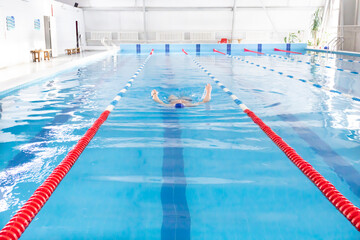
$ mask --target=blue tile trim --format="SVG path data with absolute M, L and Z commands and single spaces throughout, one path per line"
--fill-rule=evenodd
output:
M 230 56 L 231 52 L 231 44 L 227 44 L 227 54 L 229 54 Z
M 141 53 L 141 45 L 140 44 L 136 44 L 136 53 L 139 54 Z
M 169 44 L 165 44 L 165 52 L 168 53 L 169 53 L 170 45 Z
M 262 52 L 262 44 L 258 44 L 258 52 Z
M 287 51 L 291 51 L 291 44 L 289 43 L 286 44 L 286 49 Z
M 200 44 L 196 44 L 196 53 L 199 54 L 200 52 Z

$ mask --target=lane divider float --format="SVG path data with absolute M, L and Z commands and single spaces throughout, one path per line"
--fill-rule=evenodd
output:
M 63 179 L 67 174 L 75 163 L 101 126 L 106 120 L 116 104 L 132 84 L 134 80 L 139 74 L 149 59 L 152 55 L 154 50 L 152 50 L 149 55 L 131 78 L 126 85 L 117 95 L 107 108 L 86 132 L 73 148 L 47 178 L 35 191 L 33 194 L 23 206 L 17 212 L 3 228 L 0 232 L 0 239 L 16 240 L 21 237 L 22 234 L 37 214 L 42 208 Z
M 329 87 L 321 85 L 312 81 L 301 78 L 298 78 L 292 75 L 285 74 L 284 72 L 278 71 L 272 68 L 260 65 L 261 64 L 257 64 L 248 60 L 246 60 L 236 56 L 234 56 L 227 54 L 221 53 L 228 57 L 236 59 L 249 64 L 253 65 L 257 67 L 277 73 L 288 78 L 294 79 L 304 83 L 307 83 L 314 87 L 328 91 L 332 93 L 334 93 L 350 99 L 356 101 L 360 102 L 360 98 L 352 96 L 352 95 L 345 93 L 343 93 L 337 90 L 331 89 Z M 219 53 L 219 51 L 215 49 L 213 51 Z
M 360 230 L 360 209 L 353 204 L 336 189 L 334 185 L 323 177 L 319 172 L 315 170 L 311 164 L 306 161 L 291 147 L 278 135 L 268 126 L 253 112 L 235 95 L 227 88 L 212 74 L 203 66 L 197 61 L 193 58 L 189 56 L 195 64 L 209 76 L 223 91 L 227 93 L 234 102 L 252 119 L 254 123 L 258 125 L 265 134 L 275 143 L 296 166 L 300 169 L 307 178 L 311 180 L 314 184 L 323 194 L 351 223 L 359 232 Z
M 289 53 L 298 54 L 302 55 L 302 53 L 298 52 L 291 51 L 279 49 L 278 48 L 274 48 L 274 51 L 277 51 Z
M 334 67 L 327 65 L 322 65 L 317 63 L 313 63 L 309 61 L 298 60 L 290 57 L 285 57 L 278 55 L 269 54 L 257 52 L 249 50 L 247 50 L 247 52 L 251 52 L 259 54 L 263 54 L 263 55 L 272 57 L 277 58 L 286 59 L 284 60 L 290 59 L 288 60 L 294 61 L 300 63 L 304 63 L 312 66 L 323 67 L 330 69 L 333 69 L 338 71 L 350 73 L 355 74 L 359 74 L 359 72 L 345 69 Z M 295 52 L 283 50 L 275 48 L 273 49 L 276 51 L 286 52 L 288 53 L 303 54 L 301 53 Z M 308 56 L 306 53 L 304 56 Z M 245 52 L 245 49 L 244 50 Z
M 245 48 L 244 47 L 244 52 L 249 52 L 258 54 L 263 55 L 265 54 L 260 52 L 250 50 Z
M 215 49 L 213 49 L 213 51 L 221 54 L 226 55 L 226 54 Z
M 353 74 L 359 74 L 359 72 L 346 69 L 335 67 L 327 65 L 322 65 L 318 63 L 313 63 L 309 61 L 298 60 L 293 58 L 288 57 L 284 57 L 279 55 L 266 54 L 264 55 L 269 56 L 277 58 L 288 59 L 292 61 L 294 61 L 300 63 L 304 63 L 312 66 L 323 67 L 330 69 L 333 69 L 338 71 L 345 72 Z M 304 56 L 310 56 L 306 54 L 305 54 Z
M 321 56 L 317 54 L 303 54 L 306 56 L 310 56 L 310 57 L 314 56 L 323 58 L 336 59 L 334 60 L 344 61 L 352 63 L 360 63 L 360 61 L 348 59 L 341 58 L 337 58 L 329 56 Z M 332 53 L 335 54 L 336 56 L 336 53 Z

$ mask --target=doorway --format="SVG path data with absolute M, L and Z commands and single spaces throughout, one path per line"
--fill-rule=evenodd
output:
M 44 16 L 44 23 L 45 39 L 45 45 L 46 49 L 52 49 L 51 36 L 51 31 L 50 16 Z
M 75 21 L 76 27 L 76 45 L 78 49 L 79 47 L 79 36 L 78 25 L 78 21 Z

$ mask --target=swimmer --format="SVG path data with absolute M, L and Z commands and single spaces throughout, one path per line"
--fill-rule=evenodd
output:
M 173 95 L 170 95 L 168 99 L 169 103 L 170 104 L 167 104 L 162 101 L 158 98 L 158 92 L 154 89 L 153 91 L 152 89 L 151 95 L 154 101 L 164 106 L 171 107 L 179 108 L 188 107 L 194 107 L 199 105 L 210 101 L 211 100 L 211 96 L 212 86 L 209 84 L 208 83 L 205 87 L 205 91 L 206 93 L 204 99 L 200 102 L 195 103 L 191 103 L 192 100 L 190 98 L 186 97 L 179 98 Z

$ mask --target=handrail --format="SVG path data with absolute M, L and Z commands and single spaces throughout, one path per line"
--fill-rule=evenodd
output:
M 109 39 L 111 46 L 106 43 L 106 37 L 103 37 L 101 40 L 101 42 L 106 49 L 108 50 L 117 49 L 118 47 Z
M 101 44 L 108 50 L 110 50 L 110 46 L 105 42 L 106 38 L 104 36 L 101 40 Z
M 334 47 L 334 50 L 338 50 L 338 46 L 341 45 L 341 47 L 344 42 L 344 38 L 342 36 L 341 38 L 340 36 L 339 41 L 338 40 Z M 342 50 L 342 47 L 341 48 Z
M 334 50 L 336 50 L 339 44 L 342 44 L 344 41 L 344 37 L 340 36 L 341 37 L 334 37 L 331 41 L 327 43 L 328 49 L 327 48 L 327 53 L 333 49 Z

